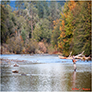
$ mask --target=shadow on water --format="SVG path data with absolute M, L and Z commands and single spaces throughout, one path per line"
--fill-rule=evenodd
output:
M 73 74 L 73 81 L 72 88 L 75 88 L 75 84 L 76 78 L 76 71 L 74 71 Z
M 85 90 L 89 91 L 91 88 L 91 76 L 90 63 L 84 64 L 86 63 L 80 64 L 82 63 L 77 63 L 77 71 L 74 71 L 73 65 L 72 63 L 68 63 L 64 62 L 66 63 L 52 63 L 36 64 L 22 64 L 18 66 L 20 67 L 6 66 L 1 67 L 1 90 L 4 91 L 64 91 Z M 16 70 L 20 72 L 17 73 L 12 73 L 12 70 Z M 39 56 L 40 60 L 42 59 Z M 57 59 L 57 57 L 54 58 Z M 57 61 L 59 61 L 58 59 Z M 49 60 L 49 57 L 48 58 Z

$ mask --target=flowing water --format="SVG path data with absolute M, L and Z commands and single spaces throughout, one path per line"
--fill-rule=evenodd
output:
M 74 72 L 72 60 L 60 59 L 59 59 L 57 55 L 48 55 L 46 54 L 42 55 L 36 54 L 34 55 L 1 55 L 1 58 L 7 59 L 11 59 L 12 60 L 8 62 L 2 61 L 1 68 L 1 91 L 64 91 L 81 90 L 87 90 L 87 91 L 91 90 L 91 61 L 87 62 L 88 61 L 77 61 L 76 66 L 77 66 L 77 70 L 78 71 Z M 26 62 L 18 62 L 16 63 L 20 66 L 18 67 L 14 67 L 13 64 L 17 62 L 13 62 L 13 60 L 26 60 Z M 16 70 L 20 72 L 17 73 L 12 73 L 12 70 Z M 33 61 L 33 65 L 32 63 Z

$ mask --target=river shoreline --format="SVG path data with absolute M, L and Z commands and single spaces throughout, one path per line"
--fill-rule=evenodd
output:
M 72 59 L 60 59 L 58 55 L 56 54 L 49 54 L 45 53 L 47 54 L 1 54 L 0 61 L 10 62 L 14 61 L 12 62 L 25 62 L 29 61 L 31 63 L 37 63 L 37 62 L 40 56 L 40 60 L 41 59 L 45 60 L 49 58 L 47 57 L 50 56 L 53 60 L 53 58 L 58 59 L 61 61 L 63 61 L 61 60 L 68 61 L 66 60 L 72 61 Z M 86 62 L 86 61 L 82 61 L 85 62 Z M 80 61 L 79 59 L 78 61 Z M 34 61 L 34 59 L 35 59 L 35 60 Z M 90 61 L 91 61 L 91 60 L 90 59 Z M 88 62 L 89 61 L 87 61 L 87 62 Z
M 12 59 L 2 59 L 4 58 L 0 59 L 0 64 L 3 65 L 7 64 L 8 65 L 12 65 L 12 63 L 13 63 L 17 64 L 15 63 L 22 64 L 20 63 L 24 64 L 22 63 L 29 64 L 29 62 L 26 60 L 20 60 L 14 59 L 16 60 Z M 30 65 L 31 64 L 43 64 L 45 63 L 34 62 L 30 61 Z

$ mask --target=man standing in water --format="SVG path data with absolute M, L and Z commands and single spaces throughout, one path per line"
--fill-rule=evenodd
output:
M 74 55 L 72 60 L 74 65 L 74 71 L 76 71 L 76 61 L 74 57 Z

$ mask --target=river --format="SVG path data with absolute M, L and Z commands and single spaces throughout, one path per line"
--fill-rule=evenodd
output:
M 87 90 L 87 91 L 91 90 L 91 61 L 77 61 L 76 63 L 77 67 L 77 71 L 75 72 L 74 72 L 72 60 L 60 59 L 59 58 L 57 55 L 50 55 L 46 54 L 42 55 L 37 54 L 31 55 L 27 55 L 19 54 L 17 55 L 1 55 L 1 58 L 5 59 L 9 59 L 12 60 L 8 62 L 2 61 L 2 64 L 0 65 L 1 69 L 1 91 L 64 91 L 81 90 L 79 91 Z M 13 62 L 13 60 L 26 60 L 26 62 Z M 12 70 L 16 70 L 20 72 L 17 73 L 12 73 Z M 13 64 L 15 63 L 19 65 L 19 67 L 14 67 Z

